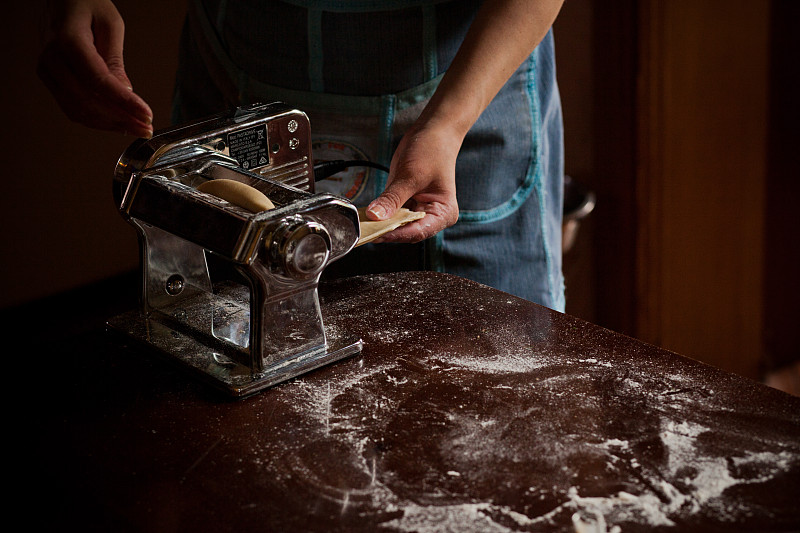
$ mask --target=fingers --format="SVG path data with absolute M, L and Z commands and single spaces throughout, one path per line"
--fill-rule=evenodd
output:
M 77 75 L 70 61 L 64 58 L 61 48 L 49 46 L 42 55 L 38 72 L 40 78 L 53 95 L 56 101 L 68 118 L 73 121 L 95 129 L 131 134 L 141 137 L 152 137 L 152 115 L 139 117 L 132 115 L 130 110 L 118 104 L 119 99 L 108 95 L 114 88 L 102 89 L 97 82 L 87 82 L 85 74 Z M 117 80 L 117 90 L 132 94 L 133 93 Z
M 152 112 L 147 103 L 132 91 L 132 85 L 125 71 L 123 57 L 124 25 L 121 18 L 99 18 L 94 25 L 94 42 L 96 53 L 91 53 L 92 49 L 88 47 L 82 47 L 81 51 L 88 54 L 80 59 L 79 65 L 89 65 L 92 72 L 99 73 L 100 77 L 88 78 L 94 79 L 97 92 L 127 111 L 138 120 L 148 123 L 152 121 Z M 86 75 L 91 76 L 91 71 Z
M 97 50 L 83 46 L 68 45 L 62 48 L 66 65 L 72 74 L 82 94 L 78 96 L 81 101 L 91 100 L 95 103 L 91 107 L 122 114 L 113 120 L 128 124 L 134 129 L 145 127 L 152 134 L 152 111 L 143 99 L 134 93 L 123 67 L 121 57 L 112 57 L 112 64 L 108 65 Z M 112 72 L 110 67 L 116 68 L 117 73 Z
M 390 181 L 383 193 L 370 204 L 367 209 L 367 216 L 373 220 L 384 220 L 392 217 L 398 209 L 404 205 L 414 194 L 417 190 L 416 184 L 411 179 L 399 180 L 395 179 Z
M 126 86 L 132 89 L 132 85 L 125 72 L 124 67 L 123 55 L 124 35 L 125 30 L 124 23 L 121 18 L 115 17 L 95 17 L 93 20 L 93 32 L 94 44 L 97 54 L 99 54 L 108 70 Z
M 122 61 L 122 45 L 124 37 L 124 26 L 121 18 L 111 3 L 82 4 L 62 15 L 55 27 L 54 35 L 40 56 L 37 73 L 67 116 L 71 120 L 93 128 L 120 132 L 148 138 L 152 136 L 152 111 L 145 101 L 133 92 Z
M 425 212 L 426 216 L 420 220 L 399 228 L 383 236 L 378 242 L 418 242 L 428 238 L 456 223 L 458 216 L 455 179 L 455 163 L 460 147 L 460 141 L 446 131 L 415 124 L 402 138 L 393 157 L 386 190 L 367 207 L 367 217 L 373 220 L 383 220 L 393 216 L 400 207 L 406 207 L 414 211 Z
M 430 204 L 416 211 L 426 211 L 426 216 L 419 220 L 401 227 L 373 241 L 374 243 L 391 242 L 417 243 L 432 237 L 441 231 L 452 225 L 457 221 L 458 215 L 457 206 L 449 204 Z
M 397 209 L 404 206 L 414 211 L 425 212 L 426 216 L 420 220 L 401 227 L 383 236 L 374 242 L 419 242 L 433 236 L 456 222 L 458 218 L 458 208 L 454 185 L 447 176 L 435 176 L 429 180 L 422 180 L 396 175 L 389 183 L 385 191 L 368 206 L 367 217 L 373 220 L 381 220 L 392 217 Z

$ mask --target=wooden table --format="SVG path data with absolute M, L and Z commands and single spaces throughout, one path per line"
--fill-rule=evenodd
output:
M 64 334 L 33 349 L 51 365 L 31 403 L 34 505 L 31 521 L 98 531 L 661 531 L 800 530 L 800 399 L 463 279 L 436 273 L 407 273 L 355 278 L 328 283 L 321 290 L 326 327 L 347 328 L 365 341 L 362 354 L 241 400 L 229 400 L 166 362 L 96 328 Z

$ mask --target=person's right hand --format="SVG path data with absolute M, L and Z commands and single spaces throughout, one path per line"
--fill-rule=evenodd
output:
M 51 34 L 40 57 L 37 72 L 69 119 L 92 128 L 113 131 L 148 138 L 152 136 L 152 111 L 146 102 L 134 92 L 125 71 L 123 61 L 124 21 L 111 0 L 54 0 L 48 3 Z

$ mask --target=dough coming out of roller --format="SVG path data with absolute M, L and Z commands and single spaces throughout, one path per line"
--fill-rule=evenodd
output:
M 234 180 L 224 179 L 215 179 L 203 183 L 197 187 L 199 191 L 213 195 L 252 212 L 259 212 L 271 209 L 275 207 L 268 197 L 257 189 L 249 185 Z
M 198 186 L 197 190 L 214 196 L 255 213 L 275 208 L 274 204 L 259 190 L 251 186 L 234 180 L 224 179 L 216 179 L 205 182 Z M 385 234 L 401 226 L 425 217 L 425 212 L 415 212 L 405 208 L 401 208 L 390 218 L 386 220 L 376 221 L 369 220 L 366 215 L 366 208 L 359 208 L 358 212 L 361 236 L 356 245 L 357 246 L 373 241 Z
M 366 207 L 358 209 L 359 220 L 361 231 L 361 236 L 356 245 L 357 246 L 370 242 L 391 231 L 399 227 L 409 223 L 423 218 L 426 213 L 412 211 L 406 208 L 401 208 L 390 218 L 386 220 L 374 221 L 368 219 L 366 213 Z

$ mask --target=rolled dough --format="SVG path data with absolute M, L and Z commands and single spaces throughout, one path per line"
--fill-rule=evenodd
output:
M 216 196 L 233 204 L 253 212 L 258 212 L 275 208 L 273 203 L 259 190 L 249 185 L 234 180 L 224 179 L 215 179 L 203 183 L 197 187 L 197 190 Z
M 356 245 L 357 246 L 370 242 L 391 231 L 399 227 L 409 223 L 423 218 L 426 213 L 412 211 L 406 208 L 401 208 L 389 219 L 378 221 L 369 220 L 366 215 L 366 206 L 358 209 L 359 220 L 361 231 L 361 236 Z
M 261 212 L 275 207 L 268 197 L 256 188 L 234 180 L 224 179 L 215 179 L 203 183 L 197 187 L 199 191 L 213 195 L 252 212 Z M 356 245 L 357 246 L 373 241 L 383 235 L 401 226 L 423 218 L 426 213 L 412 211 L 406 208 L 401 208 L 390 218 L 386 220 L 376 221 L 369 220 L 366 215 L 366 207 L 358 209 L 361 236 Z

